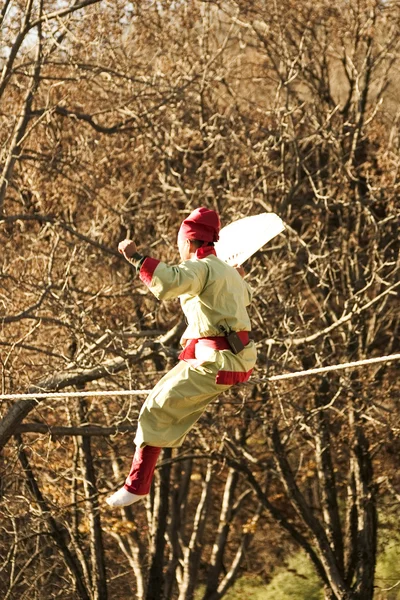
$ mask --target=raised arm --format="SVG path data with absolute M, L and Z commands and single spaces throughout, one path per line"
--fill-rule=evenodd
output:
M 201 292 L 207 282 L 208 269 L 206 265 L 200 261 L 187 260 L 178 265 L 170 266 L 154 258 L 140 255 L 137 250 L 137 246 L 133 240 L 126 239 L 119 243 L 118 250 L 136 268 L 140 278 L 154 295 L 159 299 L 170 299 L 178 297 L 184 294 L 197 295 Z

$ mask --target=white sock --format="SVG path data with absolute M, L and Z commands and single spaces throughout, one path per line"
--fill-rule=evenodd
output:
M 138 495 L 131 493 L 123 487 L 120 489 L 111 496 L 106 499 L 107 504 L 113 507 L 121 507 L 128 506 L 132 504 L 137 502 L 146 497 L 146 495 Z

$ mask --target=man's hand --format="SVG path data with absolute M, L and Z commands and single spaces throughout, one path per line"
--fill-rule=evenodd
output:
M 240 265 L 234 265 L 234 267 L 241 276 L 243 278 L 244 278 L 246 274 L 244 268 Z
M 124 239 L 126 240 L 121 241 L 118 246 L 118 250 L 128 261 L 137 251 L 137 247 L 134 241 L 129 239 Z

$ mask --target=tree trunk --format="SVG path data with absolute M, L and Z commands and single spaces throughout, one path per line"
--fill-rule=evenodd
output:
M 51 516 L 49 508 L 39 488 L 32 470 L 29 463 L 28 457 L 23 446 L 23 442 L 21 436 L 16 436 L 16 440 L 18 444 L 18 456 L 26 476 L 29 489 L 37 502 L 42 512 L 43 516 L 47 522 L 52 536 L 57 545 L 60 549 L 68 569 L 72 576 L 75 583 L 77 592 L 81 600 L 91 600 L 90 595 L 86 589 L 80 567 L 76 558 L 71 552 L 68 547 L 65 538 L 65 529 Z
M 160 481 L 155 500 L 153 523 L 154 539 L 152 550 L 152 557 L 150 566 L 146 596 L 146 600 L 159 600 L 163 598 L 164 580 L 163 570 L 164 562 L 164 554 L 166 539 L 166 532 L 168 519 L 169 501 L 171 464 L 169 463 L 160 468 Z M 165 448 L 163 454 L 163 459 L 171 459 L 172 450 L 169 448 Z
M 93 600 L 107 600 L 108 595 L 107 593 L 106 572 L 104 551 L 98 494 L 91 447 L 91 438 L 84 436 L 79 438 L 79 441 L 81 453 L 82 469 L 84 476 L 84 486 L 86 499 L 86 503 L 88 510 L 90 537 L 90 547 L 92 578 L 93 596 Z M 87 408 L 85 399 L 79 399 L 79 409 L 78 409 L 80 420 L 83 425 L 86 423 Z
M 207 465 L 207 470 L 202 492 L 197 508 L 194 520 L 192 532 L 188 545 L 184 548 L 183 565 L 183 577 L 179 592 L 178 600 L 192 600 L 198 576 L 198 569 L 203 548 L 203 538 L 205 526 L 207 518 L 207 509 L 210 499 L 212 483 L 211 483 L 213 468 L 213 461 L 209 461 Z
M 376 492 L 373 482 L 373 472 L 372 461 L 369 449 L 369 444 L 360 421 L 360 416 L 355 409 L 351 409 L 351 419 L 354 425 L 354 440 L 353 451 L 355 456 L 354 467 L 354 474 L 357 508 L 357 528 L 355 580 L 354 587 L 356 600 L 372 600 L 374 593 L 374 579 L 376 562 L 377 542 L 377 527 Z

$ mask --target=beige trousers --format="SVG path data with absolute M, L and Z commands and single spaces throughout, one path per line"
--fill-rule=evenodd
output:
M 186 435 L 202 415 L 208 404 L 233 385 L 235 378 L 239 381 L 243 375 L 250 372 L 254 366 L 256 358 L 256 350 L 253 342 L 250 342 L 240 354 L 235 355 L 229 350 L 218 351 L 209 348 L 201 349 L 202 356 L 196 356 L 199 360 L 195 363 L 190 363 L 182 360 L 157 383 L 142 407 L 139 417 L 135 441 L 137 447 L 151 446 L 160 447 L 178 447 L 182 445 Z M 229 383 L 217 383 L 216 380 L 224 382 L 229 380 Z

